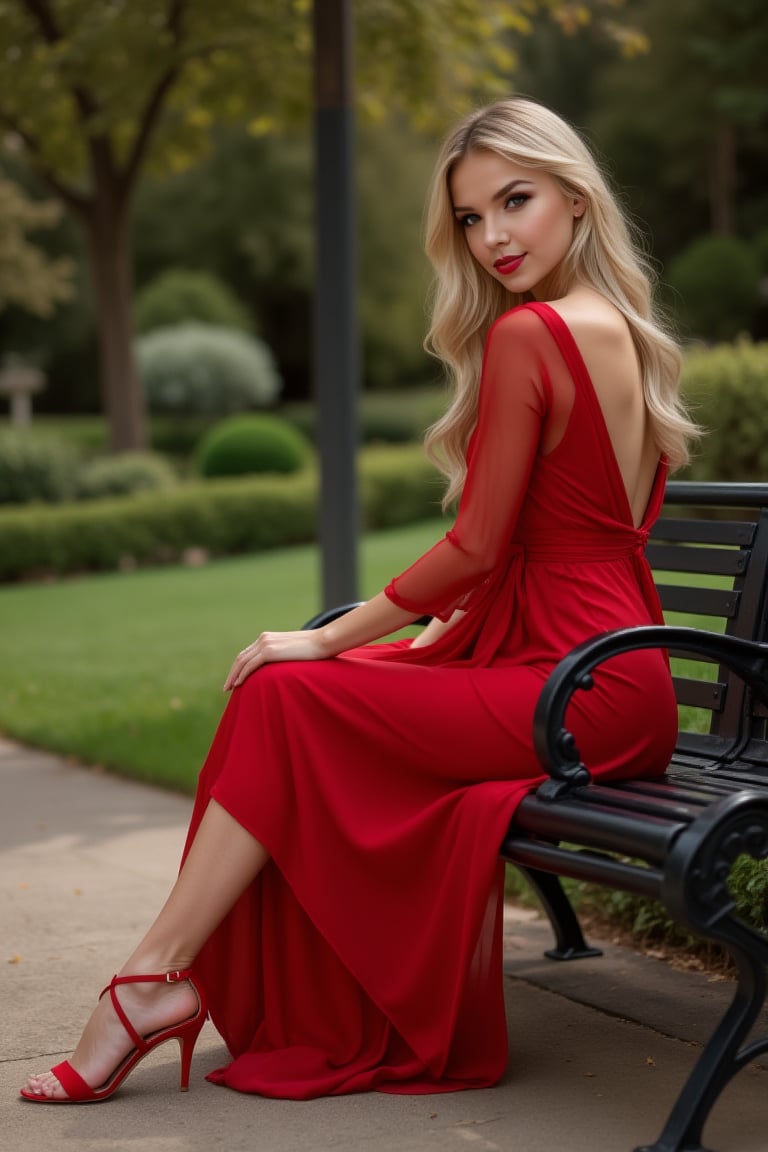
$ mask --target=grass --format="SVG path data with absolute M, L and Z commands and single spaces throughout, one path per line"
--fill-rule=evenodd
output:
M 701 662 L 674 656 L 671 660 L 671 667 L 674 675 L 704 680 L 715 680 L 717 672 L 716 664 L 706 665 Z M 665 615 L 667 625 L 691 627 L 704 630 L 722 632 L 725 626 L 725 621 L 704 616 L 670 612 Z M 680 707 L 680 726 L 683 731 L 707 731 L 711 720 L 711 714 L 704 709 Z M 659 583 L 673 584 L 686 583 L 697 579 L 689 574 L 669 573 L 656 573 Z M 732 580 L 727 577 L 708 576 L 701 579 L 701 584 L 715 588 L 732 588 Z
M 262 630 L 297 628 L 319 608 L 319 560 L 316 548 L 307 546 L 221 561 L 199 568 L 171 568 L 94 576 L 52 583 L 0 587 L 0 631 L 3 659 L 0 663 L 0 729 L 12 738 L 181 791 L 191 791 L 225 701 L 220 688 L 235 653 Z M 368 536 L 363 543 L 361 559 L 362 596 L 371 595 L 432 544 L 445 529 L 439 520 Z
M 0 587 L 0 630 L 4 654 L 0 667 L 0 730 L 24 742 L 182 791 L 191 791 L 225 701 L 220 687 L 236 651 L 263 630 L 297 628 L 318 609 L 319 560 L 316 548 L 307 546 L 215 562 L 200 568 L 169 568 L 85 577 L 56 583 Z M 361 555 L 362 596 L 371 595 L 437 539 L 445 527 L 439 520 L 366 536 Z M 683 717 L 684 727 L 700 727 L 704 719 L 692 713 Z M 674 621 L 708 628 L 706 617 Z

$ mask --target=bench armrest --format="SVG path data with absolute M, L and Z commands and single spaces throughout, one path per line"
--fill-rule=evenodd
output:
M 302 625 L 302 630 L 312 630 L 321 628 L 326 624 L 330 623 L 341 617 L 353 609 L 362 605 L 365 601 L 356 601 L 345 604 L 332 607 L 319 612 Z
M 302 626 L 302 630 L 310 630 L 322 628 L 325 624 L 335 621 L 353 609 L 362 605 L 366 601 L 356 601 L 341 605 L 335 606 L 320 612 L 311 618 Z M 423 616 L 414 622 L 414 624 L 425 626 L 429 623 L 432 617 L 428 616 Z
M 768 644 L 761 643 L 688 627 L 654 625 L 627 628 L 601 634 L 577 646 L 558 663 L 543 686 L 534 714 L 534 747 L 541 763 L 551 777 L 536 790 L 542 800 L 553 801 L 590 782 L 590 773 L 582 761 L 572 733 L 565 727 L 564 718 L 568 704 L 577 690 L 588 690 L 593 686 L 592 671 L 605 661 L 620 654 L 640 649 L 661 648 L 704 656 L 728 667 L 750 685 L 763 701 L 768 702 Z

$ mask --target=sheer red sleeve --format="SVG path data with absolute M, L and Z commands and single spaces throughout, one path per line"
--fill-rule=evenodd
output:
M 419 614 L 430 614 L 446 621 L 455 609 L 469 607 L 474 589 L 479 588 L 501 560 L 512 536 L 531 473 L 551 400 L 549 375 L 542 349 L 543 325 L 534 312 L 517 308 L 503 315 L 493 326 L 486 341 L 479 396 L 478 420 L 467 453 L 468 470 L 456 520 L 443 539 L 386 587 L 386 595 L 401 608 Z

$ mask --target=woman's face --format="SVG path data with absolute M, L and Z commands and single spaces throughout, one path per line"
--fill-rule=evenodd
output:
M 469 250 L 481 267 L 513 293 L 532 293 L 537 299 L 546 299 L 553 271 L 560 265 L 571 245 L 575 219 L 583 214 L 585 205 L 581 198 L 565 194 L 554 178 L 545 172 L 519 165 L 495 153 L 473 150 L 459 161 L 450 177 L 450 191 L 455 214 L 465 231 Z

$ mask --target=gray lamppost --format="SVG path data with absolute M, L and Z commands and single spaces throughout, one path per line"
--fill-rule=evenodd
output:
M 359 513 L 355 456 L 358 438 L 359 343 L 357 305 L 356 210 L 354 180 L 353 35 L 351 0 L 314 0 L 315 97 L 316 262 L 314 316 L 314 392 L 318 416 L 318 439 L 321 457 L 320 539 L 322 556 L 322 599 L 324 608 L 357 599 L 357 543 L 359 532 Z

